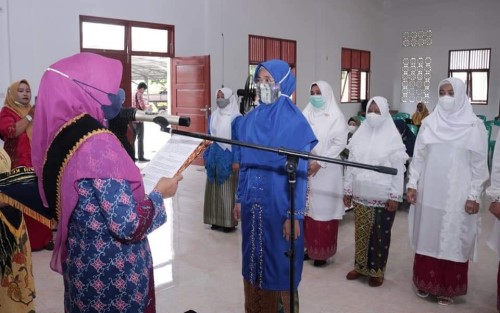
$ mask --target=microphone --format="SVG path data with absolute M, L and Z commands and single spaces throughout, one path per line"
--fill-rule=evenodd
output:
M 163 113 L 146 113 L 143 111 L 132 108 L 128 108 L 121 110 L 119 115 L 121 119 L 125 119 L 128 121 L 153 122 L 162 126 L 175 125 L 189 127 L 191 122 L 190 117 L 185 117 L 165 114 Z

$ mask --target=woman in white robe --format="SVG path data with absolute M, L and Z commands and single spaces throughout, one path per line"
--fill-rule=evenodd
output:
M 336 254 L 339 221 L 345 213 L 343 202 L 343 170 L 341 165 L 313 160 L 309 160 L 308 177 L 307 210 L 304 222 L 305 242 L 307 253 L 305 258 L 314 259 L 314 266 L 322 266 L 326 264 L 328 259 Z M 332 158 L 339 158 L 340 153 L 345 149 L 348 131 L 345 118 L 335 100 L 331 86 L 326 81 L 318 81 L 311 84 L 310 93 L 310 100 L 303 112 L 319 142 L 312 151 L 312 154 Z
M 403 181 L 407 157 L 405 145 L 390 115 L 387 100 L 382 97 L 374 97 L 368 101 L 366 119 L 352 137 L 347 147 L 349 151 L 349 161 L 379 166 L 397 168 L 397 175 L 390 175 L 376 172 L 371 170 L 347 167 L 344 182 L 344 203 L 346 207 L 354 206 L 355 224 L 355 260 L 354 269 L 347 274 L 346 278 L 353 281 L 361 276 L 369 276 L 368 282 L 370 286 L 375 287 L 382 285 L 386 268 L 391 238 L 391 230 L 397 209 L 402 200 L 404 188 Z
M 487 195 L 491 198 L 492 202 L 489 208 L 490 212 L 494 215 L 495 218 L 494 225 L 487 243 L 490 248 L 497 253 L 498 258 L 500 259 L 500 148 L 494 152 L 492 163 L 491 179 L 491 183 L 490 187 L 486 191 Z M 500 312 L 500 260 L 499 265 L 497 273 L 497 308 Z M 500 142 L 500 132 L 499 132 L 496 139 L 496 142 Z
M 475 260 L 479 228 L 479 204 L 483 186 L 489 175 L 487 164 L 487 134 L 484 124 L 474 113 L 465 90 L 465 84 L 458 78 L 447 78 L 439 83 L 439 101 L 434 111 L 423 121 L 416 141 L 413 158 L 409 168 L 409 178 L 407 194 L 408 203 L 412 204 L 409 215 L 409 233 L 410 241 L 415 253 L 413 272 L 413 280 L 419 297 L 426 297 L 430 294 L 436 296 L 439 304 L 446 305 L 453 302 L 453 297 L 467 294 L 468 260 Z

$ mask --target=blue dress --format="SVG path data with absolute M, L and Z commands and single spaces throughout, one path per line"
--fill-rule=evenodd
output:
M 155 305 L 152 257 L 146 235 L 166 222 L 166 214 L 161 193 L 153 191 L 139 204 L 133 198 L 130 186 L 127 181 L 115 179 L 82 179 L 77 185 L 79 200 L 70 218 L 67 244 L 67 256 L 63 264 L 65 291 L 65 311 L 73 313 L 78 312 L 135 312 L 154 312 Z

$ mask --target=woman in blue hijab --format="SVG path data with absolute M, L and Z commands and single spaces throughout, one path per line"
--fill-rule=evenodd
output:
M 249 148 L 241 148 L 240 172 L 235 210 L 235 218 L 241 218 L 243 263 L 242 268 L 245 296 L 245 312 L 298 312 L 298 293 L 295 297 L 296 301 L 294 310 L 290 311 L 289 276 L 289 259 L 284 253 L 289 250 L 290 230 L 291 226 L 289 208 L 288 177 L 285 170 L 286 156 Z M 257 94 L 259 98 L 259 105 L 242 119 L 238 132 L 240 141 L 276 148 L 284 148 L 303 151 L 309 153 L 316 144 L 317 140 L 307 121 L 290 98 L 296 87 L 296 81 L 289 65 L 282 60 L 271 60 L 258 65 L 254 79 L 257 85 Z M 305 213 L 305 207 L 307 180 L 307 159 L 298 161 L 295 200 L 295 255 L 294 259 L 295 277 L 294 282 L 296 291 L 301 279 L 304 246 L 303 235 L 303 220 Z

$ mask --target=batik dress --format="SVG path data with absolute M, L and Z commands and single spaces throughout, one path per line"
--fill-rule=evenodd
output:
M 69 221 L 68 239 L 66 244 L 67 252 L 63 265 L 65 289 L 65 312 L 155 312 L 155 303 L 152 259 L 146 235 L 166 222 L 166 214 L 161 193 L 153 190 L 140 204 L 134 200 L 128 181 L 117 179 L 84 179 L 79 181 L 77 188 L 79 199 Z
M 216 143 L 212 143 L 205 151 L 203 156 L 204 158 L 207 177 L 204 206 L 204 223 L 222 227 L 231 228 L 237 226 L 238 222 L 234 218 L 232 212 L 235 201 L 236 188 L 238 177 L 237 173 L 233 173 L 232 167 L 233 163 L 240 163 L 240 150 L 238 146 L 232 146 L 232 150 L 224 149 Z M 236 135 L 236 130 L 241 117 L 233 120 L 231 128 L 232 128 L 233 140 L 237 140 Z

